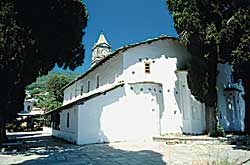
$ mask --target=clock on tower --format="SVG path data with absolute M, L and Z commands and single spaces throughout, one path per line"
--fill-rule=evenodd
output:
M 92 49 L 92 66 L 93 66 L 107 56 L 111 51 L 111 47 L 107 41 L 103 33 L 103 31 L 100 35 L 98 40 L 97 43 L 95 43 Z

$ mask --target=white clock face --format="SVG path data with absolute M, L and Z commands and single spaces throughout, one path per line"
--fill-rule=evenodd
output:
M 102 50 L 102 54 L 105 55 L 109 54 L 108 53 L 108 51 L 106 50 Z
M 97 54 L 97 50 L 95 49 L 93 52 L 94 56 L 95 55 Z

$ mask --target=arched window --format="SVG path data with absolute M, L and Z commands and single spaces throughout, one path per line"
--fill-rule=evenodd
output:
M 99 75 L 97 75 L 97 81 L 96 88 L 100 87 L 99 86 L 99 78 L 100 80 Z
M 69 126 L 69 111 L 67 114 L 67 129 Z
M 31 106 L 29 104 L 27 107 L 27 111 L 31 112 L 29 111 L 31 111 Z
M 90 90 L 90 80 L 88 80 L 87 83 L 87 92 L 91 91 Z
M 81 95 L 83 95 L 83 84 L 81 87 Z

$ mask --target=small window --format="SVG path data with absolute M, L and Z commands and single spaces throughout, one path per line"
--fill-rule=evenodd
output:
M 144 68 L 145 66 L 144 70 L 145 68 L 145 73 L 150 73 L 150 63 L 146 62 Z
M 100 87 L 99 86 L 99 74 L 97 77 L 97 81 L 96 88 Z
M 82 96 L 83 94 L 83 86 L 81 86 L 81 92 L 80 90 Z
M 29 104 L 27 107 L 27 111 L 31 112 L 29 111 L 31 111 L 31 106 Z
M 88 81 L 87 84 L 87 92 L 91 91 L 90 90 L 90 81 Z
M 70 101 L 72 98 L 72 93 L 70 93 Z
M 69 113 L 67 113 L 67 129 L 69 126 Z

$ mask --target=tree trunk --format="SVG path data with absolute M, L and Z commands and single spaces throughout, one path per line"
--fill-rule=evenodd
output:
M 218 118 L 217 117 L 217 105 L 218 107 L 217 100 L 217 92 L 218 92 L 216 87 L 217 83 L 217 67 L 218 65 L 217 60 L 217 56 L 213 57 L 212 56 L 209 67 L 210 70 L 208 76 L 208 85 L 209 83 L 208 90 L 208 95 L 206 107 L 206 122 L 207 132 L 210 133 L 213 131 L 217 131 Z
M 206 111 L 205 115 L 206 121 L 206 129 L 208 133 L 211 133 L 211 131 L 215 130 L 217 125 L 216 117 L 215 108 L 210 106 L 206 105 Z
M 6 125 L 5 121 L 0 121 L 0 143 L 2 143 L 8 141 L 8 139 L 6 133 Z

